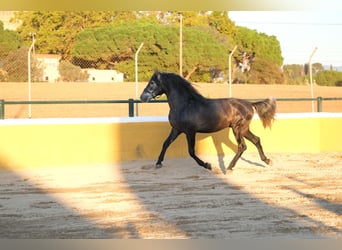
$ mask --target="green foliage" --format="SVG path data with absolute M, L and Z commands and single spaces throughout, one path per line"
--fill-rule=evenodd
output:
M 8 81 L 12 78 L 13 74 L 9 75 L 8 71 L 6 70 L 9 70 L 10 59 L 9 54 L 10 54 L 16 51 L 20 48 L 21 44 L 21 39 L 19 35 L 16 32 L 8 30 L 4 30 L 4 25 L 2 21 L 0 21 L 0 82 L 3 82 Z
M 8 30 L 4 30 L 3 22 L 1 20 L 0 22 L 0 58 L 7 55 L 9 52 L 18 50 L 20 48 L 21 44 L 21 39 L 19 35 L 14 31 Z
M 238 31 L 238 30 L 233 21 L 229 19 L 229 18 L 226 12 L 217 11 L 213 11 L 208 17 L 208 20 L 209 26 L 213 28 L 219 32 L 219 33 L 223 34 L 232 39 Z
M 149 20 L 139 20 L 123 24 L 116 24 L 99 28 L 87 29 L 80 33 L 77 37 L 72 50 L 75 62 L 79 62 L 79 66 L 90 65 L 97 68 L 111 68 L 114 64 L 115 69 L 125 73 L 127 80 L 134 81 L 134 64 L 135 54 L 141 42 L 144 42 L 144 46 L 139 54 L 139 76 L 141 80 L 148 80 L 155 69 L 177 72 L 179 67 L 179 30 L 176 26 L 160 24 Z M 195 67 L 197 69 L 193 80 L 203 74 L 202 70 L 208 72 L 208 68 L 214 66 L 224 69 L 226 62 L 226 45 L 218 42 L 215 38 L 204 30 L 199 28 L 194 28 L 184 27 L 183 32 L 183 73 L 187 74 Z
M 320 63 L 316 63 L 318 62 L 312 64 L 312 69 L 313 73 L 318 73 L 322 71 L 324 71 L 324 66 Z
M 234 40 L 238 47 L 237 54 L 244 52 L 250 53 L 255 52 L 257 57 L 268 60 L 273 63 L 275 63 L 280 67 L 283 63 L 283 58 L 281 55 L 281 48 L 279 42 L 275 36 L 269 36 L 264 33 L 259 33 L 255 30 L 251 30 L 245 27 L 236 27 L 239 29 L 235 35 Z
M 253 64 L 250 73 L 249 71 L 250 76 L 249 83 L 262 84 L 282 84 L 286 83 L 285 75 L 284 74 L 279 66 L 275 62 L 268 60 L 264 58 L 256 58 Z
M 215 68 L 216 71 L 227 71 L 227 45 L 219 41 L 209 32 L 204 29 L 200 28 L 185 28 L 183 31 L 183 73 L 186 77 L 196 66 L 196 70 L 191 77 L 191 81 L 202 81 L 211 82 L 213 81 L 212 76 L 208 76 L 209 70 L 211 68 Z M 202 76 L 204 76 L 207 75 L 205 80 Z
M 64 61 L 60 61 L 58 69 L 61 76 L 61 80 L 65 82 L 72 82 L 81 81 L 85 81 L 88 79 L 89 75 L 85 72 L 83 72 L 81 68 L 72 64 L 72 63 L 62 60 Z
M 283 68 L 284 73 L 287 80 L 287 83 L 292 84 L 302 84 L 304 81 L 304 69 L 303 65 L 297 64 L 291 64 L 287 65 L 284 65 Z
M 70 49 L 77 34 L 84 29 L 88 27 L 96 27 L 106 25 L 114 20 L 117 15 L 124 19 L 124 13 L 112 11 L 35 11 L 33 12 L 17 12 L 15 18 L 22 21 L 22 25 L 16 30 L 28 45 L 31 41 L 31 32 L 36 33 L 36 41 L 35 48 L 37 53 L 57 54 L 61 54 L 63 58 L 67 58 L 70 54 Z
M 316 74 L 314 78 L 315 79 L 317 84 L 319 85 L 330 86 L 340 86 L 340 82 L 342 81 L 342 72 L 340 72 L 332 70 L 324 70 L 326 71 L 322 71 Z
M 176 39 L 177 33 L 172 32 L 174 27 L 165 25 L 165 29 L 158 29 L 159 25 L 148 21 L 135 21 L 128 23 L 119 23 L 99 28 L 87 29 L 82 32 L 76 37 L 76 41 L 71 51 L 74 58 L 74 62 L 84 68 L 87 67 L 102 68 L 102 69 L 115 67 L 115 69 L 125 73 L 127 78 L 131 81 L 134 79 L 134 63 L 135 53 L 142 42 L 146 42 L 139 56 L 139 63 L 141 68 L 141 72 L 149 71 L 148 76 L 156 68 L 167 67 L 175 63 L 172 59 L 165 62 L 161 65 L 157 62 L 153 58 L 157 59 L 162 56 L 167 57 L 170 52 L 175 53 L 174 49 L 178 46 L 172 42 Z M 152 61 L 148 60 L 152 58 Z
M 291 64 L 289 65 L 284 65 L 283 68 L 284 73 L 288 84 L 303 84 L 308 81 L 309 68 L 308 64 L 301 65 L 297 64 Z M 320 74 L 320 73 L 324 71 L 324 66 L 320 63 L 313 63 L 312 66 L 312 73 L 315 79 L 318 74 L 319 79 L 320 78 L 325 78 L 325 75 L 330 73 L 326 73 Z M 326 85 L 327 82 L 324 79 L 322 85 Z
M 21 19 L 22 25 L 16 30 L 28 47 L 32 40 L 30 33 L 35 31 L 36 35 L 35 53 L 61 54 L 63 59 L 82 67 L 103 69 L 112 68 L 125 73 L 126 80 L 132 81 L 134 77 L 134 55 L 141 42 L 146 43 L 139 54 L 139 80 L 147 80 L 156 68 L 167 71 L 179 72 L 179 12 L 141 11 L 33 11 L 29 12 L 18 12 L 15 19 Z M 236 54 L 255 52 L 258 59 L 262 62 L 266 59 L 268 65 L 266 71 L 272 69 L 275 77 L 271 82 L 278 82 L 279 68 L 283 61 L 279 42 L 275 36 L 270 36 L 242 27 L 237 27 L 229 18 L 226 11 L 182 11 L 183 21 L 183 76 L 191 75 L 191 81 L 206 81 L 211 82 L 218 72 L 227 72 L 228 51 L 238 44 L 238 50 Z M 252 66 L 257 68 L 256 72 L 260 72 L 261 67 L 256 60 Z M 246 78 L 252 78 L 252 70 Z M 254 76 L 254 78 L 260 80 L 260 76 Z

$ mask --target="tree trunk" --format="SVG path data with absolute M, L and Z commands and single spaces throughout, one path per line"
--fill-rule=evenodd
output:
M 189 79 L 193 73 L 197 70 L 198 66 L 195 66 L 187 75 L 185 78 L 186 80 L 190 80 Z

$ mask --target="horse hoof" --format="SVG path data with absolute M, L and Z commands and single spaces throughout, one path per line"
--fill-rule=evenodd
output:
M 225 175 L 232 174 L 233 173 L 233 169 L 228 169 L 230 168 L 226 169 Z
M 204 165 L 204 169 L 205 168 L 209 170 L 212 170 L 211 164 L 209 163 L 205 163 Z
M 267 159 L 266 163 L 270 166 L 274 165 L 273 164 L 273 163 L 271 159 Z
M 160 164 L 156 164 L 156 169 L 162 168 L 163 166 L 161 163 Z

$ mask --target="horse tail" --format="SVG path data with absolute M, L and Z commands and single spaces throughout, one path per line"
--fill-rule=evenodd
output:
M 269 127 L 270 129 L 275 118 L 276 110 L 276 99 L 272 97 L 269 98 L 261 101 L 260 101 L 252 103 L 252 104 L 261 120 L 263 124 L 264 128 Z

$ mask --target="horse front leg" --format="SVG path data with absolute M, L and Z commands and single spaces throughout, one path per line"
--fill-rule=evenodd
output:
M 179 131 L 173 128 L 172 128 L 170 133 L 168 137 L 166 139 L 163 144 L 162 149 L 158 158 L 156 165 L 157 168 L 161 168 L 162 166 L 162 162 L 164 159 L 165 153 L 167 149 L 173 141 L 177 138 L 180 133 Z
M 195 137 L 196 133 L 194 132 L 189 132 L 185 134 L 187 135 L 186 136 L 188 145 L 188 151 L 191 157 L 201 166 L 207 169 L 212 170 L 211 165 L 210 163 L 206 163 L 204 162 L 196 156 L 195 151 Z

